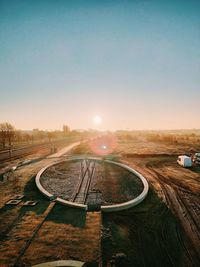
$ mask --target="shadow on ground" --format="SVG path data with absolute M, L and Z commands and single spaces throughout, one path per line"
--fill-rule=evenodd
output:
M 72 208 L 63 205 L 57 204 L 56 204 L 51 213 L 48 215 L 47 220 L 52 221 L 58 224 L 58 223 L 63 224 L 70 224 L 76 227 L 83 228 L 85 227 L 86 217 L 86 212 L 83 210 Z
M 168 267 L 172 266 L 181 267 L 183 266 L 183 253 L 182 244 L 180 243 L 181 229 L 178 222 L 167 207 L 158 197 L 152 189 L 150 189 L 148 196 L 139 206 L 122 212 L 107 214 L 103 214 L 103 220 L 104 232 L 102 242 L 103 266 L 107 266 L 108 262 L 114 262 L 115 266 L 126 267 L 141 267 L 146 266 L 151 267 Z
M 35 183 L 35 176 L 33 176 L 27 183 L 24 188 L 24 192 L 23 193 L 25 197 L 24 197 L 23 201 L 27 201 L 29 200 L 34 201 L 38 201 L 37 205 L 33 206 L 26 206 L 21 208 L 21 212 L 25 212 L 30 211 L 34 212 L 39 215 L 40 214 L 41 214 L 45 211 L 49 204 L 49 200 L 43 195 L 41 193 L 38 189 Z
M 47 220 L 50 220 L 56 223 L 60 223 L 72 224 L 73 226 L 82 228 L 85 226 L 86 212 L 81 210 L 68 207 L 63 205 L 57 204 L 56 204 L 50 214 L 48 215 Z M 21 212 L 26 213 L 24 212 L 30 211 L 34 212 L 37 214 L 41 214 L 45 211 L 48 206 L 50 202 L 38 189 L 35 183 L 35 176 L 33 176 L 27 183 L 24 189 L 24 193 L 25 197 L 23 200 L 29 200 L 38 201 L 38 205 L 31 207 L 23 207 L 21 208 Z

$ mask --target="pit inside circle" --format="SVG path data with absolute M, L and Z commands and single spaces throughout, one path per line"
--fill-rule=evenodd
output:
M 40 171 L 36 177 L 36 183 L 40 191 L 48 197 L 57 201 L 63 204 L 85 209 L 91 209 L 96 210 L 101 209 L 105 211 L 120 210 L 139 204 L 146 196 L 148 192 L 148 184 L 145 178 L 140 174 L 126 165 L 116 162 L 90 157 L 81 157 L 79 158 L 74 158 L 47 166 Z

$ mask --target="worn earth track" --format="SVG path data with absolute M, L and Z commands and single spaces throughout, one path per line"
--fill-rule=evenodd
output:
M 21 248 L 17 257 L 15 261 L 14 266 L 18 266 L 20 262 L 20 260 L 23 256 L 30 245 L 34 238 L 37 234 L 39 230 L 42 226 L 48 216 L 52 210 L 55 205 L 55 202 L 51 202 L 48 207 L 44 214 L 41 217 L 41 221 L 37 224 L 32 233 L 32 234 L 28 240 L 27 238 L 27 240 Z
M 157 171 L 149 167 L 148 170 L 160 184 L 168 206 L 178 218 L 190 242 L 184 242 L 181 237 L 179 232 L 178 235 L 179 239 L 182 246 L 185 251 L 191 266 L 197 266 L 200 262 L 199 247 L 200 247 L 199 224 L 196 217 L 192 211 L 188 207 L 188 203 L 186 203 L 183 193 L 181 193 L 181 189 L 175 184 Z
M 185 266 L 200 266 L 200 253 L 199 249 L 200 245 L 200 219 L 199 212 L 200 206 L 199 197 L 196 190 L 188 190 L 187 184 L 181 183 L 179 184 L 177 179 L 175 179 L 167 174 L 163 174 L 163 169 L 160 170 L 156 167 L 150 166 L 148 161 L 135 160 L 133 161 L 123 161 L 127 164 L 130 164 L 134 168 L 144 175 L 157 193 L 163 200 L 178 219 L 182 230 L 184 234 L 183 234 L 176 228 L 176 234 L 179 241 L 182 249 L 182 253 L 184 257 Z

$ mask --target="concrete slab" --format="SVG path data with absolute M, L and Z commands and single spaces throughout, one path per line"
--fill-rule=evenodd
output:
M 25 206 L 34 206 L 38 204 L 38 201 L 27 201 L 22 205 Z
M 17 205 L 23 200 L 8 200 L 10 201 L 6 202 L 6 205 Z

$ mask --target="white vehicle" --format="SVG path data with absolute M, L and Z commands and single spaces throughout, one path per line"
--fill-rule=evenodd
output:
M 191 167 L 192 165 L 192 161 L 191 157 L 189 157 L 185 155 L 182 155 L 178 157 L 177 162 L 178 164 L 184 167 Z

